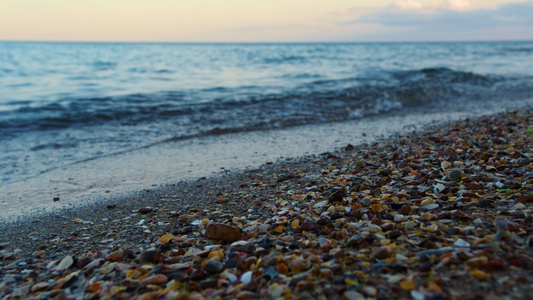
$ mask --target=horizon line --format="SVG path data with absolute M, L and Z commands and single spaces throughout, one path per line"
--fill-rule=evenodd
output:
M 0 39 L 0 42 L 43 43 L 97 43 L 138 44 L 142 43 L 145 44 L 345 44 L 368 43 L 449 43 L 480 42 L 533 42 L 533 39 L 492 39 L 466 40 L 429 40 L 425 41 L 419 40 L 388 40 L 366 41 L 285 41 L 137 41 L 133 40 L 129 41 L 82 40 L 24 40 Z

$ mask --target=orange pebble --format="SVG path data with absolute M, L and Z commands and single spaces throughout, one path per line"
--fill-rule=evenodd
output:
M 208 259 L 203 260 L 201 264 L 201 269 L 204 269 L 205 264 L 209 261 L 212 260 L 208 258 Z
M 287 274 L 288 272 L 288 268 L 284 263 L 280 263 L 278 266 L 278 272 L 282 274 Z
M 282 233 L 283 231 L 283 230 L 282 226 L 279 226 L 275 228 L 274 231 L 278 233 Z
M 218 257 L 220 258 L 224 256 L 222 250 L 218 249 L 220 250 L 216 250 L 209 253 L 208 258 Z
M 373 204 L 372 203 L 371 208 L 374 212 L 380 212 L 382 208 L 381 204 Z
M 400 287 L 405 291 L 410 291 L 415 289 L 416 287 L 416 285 L 414 281 L 412 280 L 404 280 L 400 282 Z
M 168 243 L 171 239 L 172 240 L 175 236 L 171 234 L 166 234 L 162 236 L 159 239 L 160 242 L 164 244 Z
M 352 204 L 352 210 L 355 211 L 363 207 L 361 206 L 363 205 L 358 204 L 354 204 L 353 206 Z
M 90 285 L 89 289 L 91 292 L 95 292 L 99 291 L 102 283 L 102 281 L 97 281 Z
M 490 275 L 480 270 L 476 270 L 478 269 L 471 271 L 471 275 L 479 280 L 484 281 L 489 279 L 490 277 Z

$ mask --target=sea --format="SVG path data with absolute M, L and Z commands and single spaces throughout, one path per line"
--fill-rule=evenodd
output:
M 384 138 L 422 130 L 428 125 L 529 107 L 533 104 L 533 41 L 401 43 L 197 43 L 93 43 L 71 42 L 7 42 L 0 42 L 0 220 L 9 220 L 30 215 L 54 213 L 58 209 L 102 201 L 136 192 L 240 169 L 253 168 L 265 163 L 331 151 L 349 145 L 370 144 Z

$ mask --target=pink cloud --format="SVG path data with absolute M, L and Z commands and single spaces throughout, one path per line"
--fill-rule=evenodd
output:
M 423 7 L 424 6 L 420 3 L 416 1 L 410 0 L 405 1 L 399 0 L 394 3 L 395 6 L 402 9 L 419 9 Z
M 473 9 L 469 1 L 465 0 L 449 0 L 442 6 L 445 8 L 446 8 L 450 10 L 462 12 L 464 11 L 468 11 Z

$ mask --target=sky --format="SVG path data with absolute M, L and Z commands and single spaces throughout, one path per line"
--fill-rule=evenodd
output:
M 0 40 L 79 41 L 137 41 L 160 42 L 354 42 L 377 41 L 448 41 L 501 40 L 533 40 L 533 0 L 326 0 L 0 0 Z

